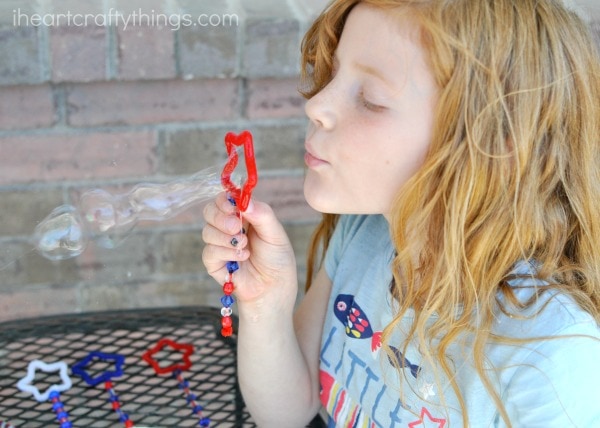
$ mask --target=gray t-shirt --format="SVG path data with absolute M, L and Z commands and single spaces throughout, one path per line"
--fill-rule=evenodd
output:
M 325 268 L 333 284 L 327 310 L 322 339 L 320 368 L 321 400 L 330 418 L 329 427 L 376 427 L 443 428 L 464 426 L 458 401 L 451 388 L 439 371 L 425 361 L 415 346 L 409 345 L 406 354 L 402 353 L 403 333 L 413 320 L 411 312 L 407 313 L 391 340 L 396 359 L 403 365 L 405 376 L 400 377 L 385 352 L 381 350 L 381 332 L 393 319 L 391 296 L 389 289 L 392 279 L 390 267 L 394 254 L 387 221 L 379 215 L 341 217 L 326 255 Z M 514 427 L 600 427 L 600 329 L 591 316 L 579 308 L 569 296 L 550 291 L 542 294 L 542 298 L 529 312 L 533 313 L 547 303 L 546 307 L 535 317 L 530 319 L 511 318 L 499 311 L 493 331 L 514 338 L 572 335 L 589 335 L 595 338 L 573 337 L 531 342 L 521 346 L 489 344 L 486 357 L 496 370 L 492 378 L 505 406 Z M 470 354 L 451 346 L 449 350 L 456 372 L 456 379 L 464 397 L 471 427 L 500 427 L 505 426 L 473 367 Z M 533 266 L 523 261 L 516 266 L 514 273 L 525 274 L 532 272 Z M 545 285 L 532 279 L 514 280 L 510 285 Z M 515 290 L 519 298 L 524 300 L 532 289 L 520 288 Z M 440 384 L 443 389 L 444 402 L 440 400 Z

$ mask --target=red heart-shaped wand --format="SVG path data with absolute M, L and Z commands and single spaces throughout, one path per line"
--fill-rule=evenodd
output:
M 221 182 L 226 191 L 230 194 L 239 210 L 243 212 L 247 209 L 251 197 L 252 191 L 256 185 L 258 180 L 256 162 L 254 152 L 252 134 L 248 131 L 244 131 L 237 135 L 232 132 L 228 132 L 225 137 L 225 145 L 229 159 L 225 165 L 221 174 Z M 238 163 L 238 155 L 235 147 L 243 146 L 247 177 L 245 181 L 240 187 L 236 187 L 231 181 L 231 176 Z

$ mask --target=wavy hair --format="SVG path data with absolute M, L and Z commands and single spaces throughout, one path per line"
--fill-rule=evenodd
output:
M 349 11 L 359 2 L 394 11 L 408 10 L 421 26 L 421 40 L 439 89 L 432 141 L 426 160 L 418 172 L 400 189 L 391 209 L 390 227 L 397 254 L 392 265 L 394 280 L 392 289 L 397 305 L 394 321 L 384 329 L 383 339 L 386 350 L 392 333 L 409 308 L 416 314 L 404 346 L 416 339 L 425 360 L 436 363 L 443 370 L 459 400 L 466 427 L 469 423 L 466 407 L 447 355 L 449 345 L 459 343 L 470 353 L 475 368 L 506 425 L 512 424 L 490 377 L 484 348 L 491 342 L 521 344 L 520 340 L 491 334 L 495 314 L 499 309 L 518 317 L 520 310 L 532 305 L 543 291 L 538 289 L 531 300 L 519 302 L 508 282 L 517 261 L 536 260 L 536 277 L 550 284 L 548 288 L 567 293 L 600 323 L 600 63 L 597 49 L 587 24 L 557 0 L 336 0 L 318 17 L 305 36 L 302 46 L 303 94 L 309 98 L 326 86 L 331 79 L 332 59 Z M 338 217 L 325 213 L 309 247 L 307 285 L 309 288 L 314 270 L 320 265 Z M 510 304 L 501 307 L 498 296 Z M 469 347 L 461 340 L 469 336 Z

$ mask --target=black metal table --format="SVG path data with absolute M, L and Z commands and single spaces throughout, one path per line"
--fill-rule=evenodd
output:
M 180 428 L 198 426 L 198 418 L 194 415 L 178 382 L 173 376 L 156 374 L 150 365 L 140 357 L 161 339 L 167 338 L 177 343 L 192 344 L 191 367 L 183 372 L 191 391 L 198 395 L 198 403 L 204 407 L 203 414 L 211 419 L 211 427 L 256 427 L 244 406 L 237 382 L 235 337 L 223 338 L 220 334 L 220 314 L 218 309 L 202 307 L 172 308 L 118 311 L 47 317 L 0 323 L 0 420 L 19 428 L 59 427 L 50 401 L 38 403 L 32 395 L 19 390 L 16 383 L 27 374 L 28 363 L 35 359 L 50 363 L 62 360 L 70 367 L 93 351 L 124 356 L 123 374 L 113 379 L 114 389 L 118 396 L 123 410 L 138 427 Z M 81 378 L 72 375 L 69 368 L 72 387 L 60 395 L 74 427 L 116 427 L 123 426 L 108 400 L 108 394 L 102 385 L 90 386 Z M 35 385 L 41 391 L 51 385 L 60 383 L 58 373 L 36 372 Z M 159 357 L 174 362 L 182 356 L 179 352 L 164 348 Z M 107 368 L 101 367 L 102 361 L 93 361 L 99 374 Z

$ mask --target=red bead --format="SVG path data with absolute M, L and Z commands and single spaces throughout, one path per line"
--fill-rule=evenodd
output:
M 112 389 L 113 387 L 113 385 L 111 381 L 106 381 L 105 384 L 105 389 Z
M 224 294 L 229 295 L 230 295 L 233 293 L 234 289 L 234 284 L 231 282 L 225 282 L 223 286 L 223 290 Z
M 134 424 L 131 420 L 127 419 L 129 420 L 125 421 L 125 427 L 128 428 L 134 427 Z
M 228 337 L 232 335 L 233 333 L 233 328 L 231 327 L 223 327 L 221 331 L 222 336 L 224 337 Z
M 120 409 L 120 403 L 116 401 L 112 403 L 112 407 L 115 411 Z
M 226 328 L 230 328 L 232 326 L 233 322 L 231 317 L 229 316 L 223 316 L 221 320 L 222 327 Z

